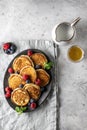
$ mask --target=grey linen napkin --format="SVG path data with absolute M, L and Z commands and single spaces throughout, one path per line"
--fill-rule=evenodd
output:
M 14 42 L 17 46 L 17 52 L 13 55 L 8 55 L 4 54 L 0 44 L 0 130 L 57 130 L 57 123 L 58 114 L 57 116 L 58 106 L 57 98 L 58 94 L 58 90 L 57 73 L 57 67 L 58 69 L 57 62 L 58 52 L 57 46 L 50 41 L 38 40 L 31 40 L 27 41 L 14 41 Z M 3 80 L 6 69 L 11 61 L 17 54 L 26 49 L 28 49 L 29 48 L 33 48 L 39 49 L 46 53 L 52 60 L 55 64 L 54 70 L 53 74 L 54 73 L 53 79 L 52 90 L 48 98 L 47 99 L 39 108 L 32 112 L 26 113 L 21 114 L 23 115 L 18 115 L 9 105 L 5 99 L 3 91 Z

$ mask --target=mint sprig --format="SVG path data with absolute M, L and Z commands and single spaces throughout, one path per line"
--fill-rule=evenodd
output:
M 52 68 L 53 64 L 53 62 L 46 62 L 48 63 L 44 63 L 44 69 L 49 70 Z
M 27 107 L 17 107 L 19 106 L 15 107 L 15 111 L 19 114 L 22 114 L 25 110 L 26 112 Z

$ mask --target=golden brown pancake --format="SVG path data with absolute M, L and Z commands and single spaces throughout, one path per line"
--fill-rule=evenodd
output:
M 11 74 L 11 75 L 8 80 L 9 86 L 12 90 L 13 90 L 19 87 L 20 84 L 25 84 L 25 81 L 23 80 L 21 75 L 17 74 Z
M 46 86 L 49 82 L 50 80 L 50 76 L 45 70 L 41 69 L 38 69 L 36 70 L 37 74 L 37 79 L 38 77 L 41 81 L 40 86 L 42 87 Z
M 34 83 L 37 77 L 37 75 L 35 69 L 31 66 L 26 66 L 20 70 L 20 74 L 22 75 L 26 75 L 24 74 L 29 75 L 29 79 L 32 80 L 30 81 Z
M 15 89 L 11 94 L 11 99 L 13 103 L 19 106 L 23 106 L 27 105 L 30 99 L 30 97 L 27 91 L 23 89 L 19 88 Z
M 18 57 L 14 60 L 13 64 L 13 68 L 15 72 L 18 71 L 16 72 L 20 72 L 21 69 L 25 66 L 33 66 L 34 67 L 33 61 L 31 60 L 29 56 L 25 55 L 22 55 Z
M 45 55 L 41 53 L 35 53 L 31 55 L 31 58 L 35 65 L 41 65 L 42 68 L 44 68 L 44 64 L 48 61 Z
M 40 88 L 39 86 L 32 83 L 28 84 L 25 84 L 24 89 L 26 89 L 28 92 L 30 96 L 30 98 L 37 100 L 39 99 L 41 93 Z

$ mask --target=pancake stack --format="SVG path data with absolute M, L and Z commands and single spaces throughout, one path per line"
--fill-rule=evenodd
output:
M 36 101 L 39 100 L 39 99 L 41 95 L 41 88 L 46 87 L 47 85 L 50 81 L 50 76 L 46 71 L 44 68 L 44 64 L 48 62 L 47 58 L 44 54 L 40 53 L 33 53 L 33 54 L 29 56 L 27 55 L 21 55 L 14 60 L 12 66 L 13 71 L 12 72 L 14 73 L 11 73 L 8 79 L 8 83 L 10 88 L 11 88 L 12 92 L 11 93 L 11 99 L 12 103 L 13 103 L 18 106 L 26 106 L 30 101 L 32 99 Z M 38 67 L 36 69 L 36 66 L 40 66 Z

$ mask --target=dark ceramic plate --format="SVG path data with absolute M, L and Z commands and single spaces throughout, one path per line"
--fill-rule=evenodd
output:
M 37 102 L 38 106 L 38 107 L 45 101 L 49 94 L 51 90 L 52 84 L 52 69 L 48 71 L 46 71 L 50 74 L 51 78 L 49 84 L 45 87 L 47 88 L 45 92 L 43 92 L 41 96 Z M 20 53 L 15 57 L 14 58 L 9 65 L 6 71 L 4 78 L 4 95 L 5 93 L 5 87 L 8 86 L 9 86 L 8 83 L 8 79 L 9 77 L 8 68 L 13 66 L 12 65 L 12 64 L 15 58 L 21 55 L 26 55 L 28 50 L 25 50 Z M 7 101 L 10 106 L 15 110 L 16 105 L 12 103 L 10 98 L 6 98 Z M 41 51 L 37 49 L 31 49 L 34 53 L 37 52 L 42 53 L 47 57 L 48 61 L 51 61 L 49 57 L 44 53 Z M 32 110 L 29 109 L 25 112 L 28 112 Z

